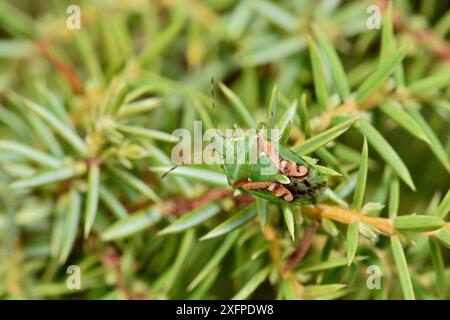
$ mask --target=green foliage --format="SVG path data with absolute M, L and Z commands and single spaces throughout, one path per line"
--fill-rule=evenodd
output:
M 413 1 L 392 2 L 382 10 L 382 30 L 366 28 L 367 1 L 198 1 L 80 1 L 82 29 L 66 28 L 68 1 L 7 1 L 0 2 L 0 299 L 217 299 L 449 299 L 450 197 L 449 125 L 450 121 L 450 21 L 444 1 L 429 1 L 422 6 Z M 258 163 L 230 164 L 198 163 L 199 149 L 209 141 L 191 141 L 193 160 L 174 169 L 170 155 L 181 140 L 173 130 L 184 127 L 193 137 L 195 120 L 201 120 L 204 130 L 211 128 L 273 128 L 280 129 L 280 156 L 311 169 L 305 184 L 311 192 L 292 204 L 266 191 L 231 188 L 239 180 L 291 182 L 281 171 L 269 177 L 259 174 L 269 157 L 259 154 Z M 73 290 L 66 286 L 69 265 L 80 266 L 82 288 Z M 381 288 L 371 289 L 367 286 L 368 268 L 375 265 L 382 271 Z M 256 141 L 242 135 L 231 141 L 256 149 Z M 212 109 L 209 84 L 212 76 L 218 84 Z M 217 154 L 226 142 L 218 136 L 214 142 Z M 243 149 L 236 148 L 234 156 L 242 155 Z

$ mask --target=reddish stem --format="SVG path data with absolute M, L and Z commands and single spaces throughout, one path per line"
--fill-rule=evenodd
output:
M 284 272 L 286 274 L 290 272 L 303 258 L 308 250 L 311 244 L 312 239 L 318 228 L 320 224 L 320 219 L 315 219 L 311 226 L 308 229 L 303 238 L 298 245 L 296 250 L 290 258 L 286 265 Z

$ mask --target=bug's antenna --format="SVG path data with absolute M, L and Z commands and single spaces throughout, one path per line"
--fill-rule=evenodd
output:
M 182 162 L 179 164 L 175 165 L 165 172 L 163 174 L 161 177 L 161 179 L 164 179 L 168 174 L 176 169 L 182 165 L 183 165 L 183 162 Z
M 267 120 L 266 121 L 267 124 L 266 125 L 269 129 L 273 126 L 271 124 L 273 117 L 274 119 L 274 113 L 275 112 L 271 111 L 269 116 Z
M 214 85 L 215 87 L 214 77 L 211 77 L 211 81 L 210 85 L 212 86 L 210 86 L 211 92 L 212 106 L 212 110 L 215 111 L 215 98 Z
M 211 101 L 213 117 L 213 120 L 215 128 L 217 128 L 217 122 L 215 110 L 216 106 L 215 97 L 215 84 L 214 77 L 211 77 L 210 87 Z

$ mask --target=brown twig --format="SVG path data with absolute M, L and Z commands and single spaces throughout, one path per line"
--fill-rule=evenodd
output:
M 177 197 L 169 197 L 165 199 L 164 204 L 168 204 L 163 209 L 163 214 L 167 216 L 169 215 L 180 216 L 187 212 L 213 201 L 230 197 L 233 195 L 233 191 L 229 188 L 220 188 L 208 192 L 196 198 L 190 199 L 185 199 Z M 235 197 L 233 199 L 239 209 L 240 208 L 254 201 L 254 198 L 249 194 L 246 193 Z M 124 205 L 128 212 L 132 213 L 144 209 L 153 204 L 151 200 L 146 200 L 137 204 Z
M 193 199 L 182 199 L 176 198 L 172 200 L 172 204 L 170 208 L 164 213 L 169 214 L 178 216 L 184 213 L 194 209 L 210 202 L 220 199 L 228 197 L 232 195 L 232 190 L 227 188 L 222 188 L 220 189 L 213 190 L 197 198 Z
M 314 207 L 303 207 L 302 212 L 313 217 L 329 219 L 336 222 L 344 224 L 349 224 L 357 220 L 372 227 L 382 234 L 388 236 L 397 234 L 392 219 L 365 215 L 350 208 L 341 207 L 327 204 L 318 204 Z M 168 205 L 163 208 L 163 215 L 169 215 L 180 216 L 194 209 L 213 201 L 226 198 L 233 196 L 233 191 L 228 188 L 220 188 L 208 192 L 198 198 L 192 199 L 168 198 L 163 202 Z M 247 193 L 232 198 L 238 208 L 240 208 L 254 201 L 254 197 Z M 125 206 L 130 213 L 146 208 L 154 202 L 146 201 L 136 205 L 131 205 Z M 436 232 L 425 232 L 420 235 L 429 236 L 435 236 Z M 450 231 L 450 221 L 442 228 Z
M 233 196 L 233 191 L 228 188 L 224 188 L 211 191 L 205 194 L 198 198 L 194 199 L 174 199 L 171 206 L 165 213 L 166 214 L 178 216 L 182 215 L 187 212 L 206 204 L 217 200 Z M 247 193 L 234 197 L 233 199 L 238 208 L 240 208 L 254 201 L 254 197 Z
M 284 272 L 285 275 L 289 273 L 303 258 L 307 252 L 311 244 L 312 239 L 318 228 L 320 224 L 320 217 L 316 215 L 316 218 L 306 232 L 303 238 L 298 245 L 295 251 L 289 259 L 285 267 Z
M 336 206 L 329 205 L 325 204 L 319 204 L 312 208 L 304 208 L 303 212 L 310 215 L 314 216 L 319 215 L 323 218 L 325 218 L 344 224 L 349 224 L 356 220 L 366 224 L 370 225 L 376 229 L 383 234 L 388 235 L 392 235 L 396 233 L 393 223 L 391 219 L 376 217 L 369 216 L 361 214 L 353 209 Z

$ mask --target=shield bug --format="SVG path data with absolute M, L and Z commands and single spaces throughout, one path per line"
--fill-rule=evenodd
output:
M 221 159 L 229 184 L 234 188 L 242 189 L 255 195 L 272 201 L 304 204 L 313 204 L 320 200 L 326 187 L 327 182 L 326 177 L 327 169 L 316 164 L 314 159 L 307 157 L 301 157 L 285 146 L 276 145 L 266 138 L 265 133 L 261 132 L 231 137 L 225 137 L 220 134 L 215 135 L 212 142 L 215 150 Z

